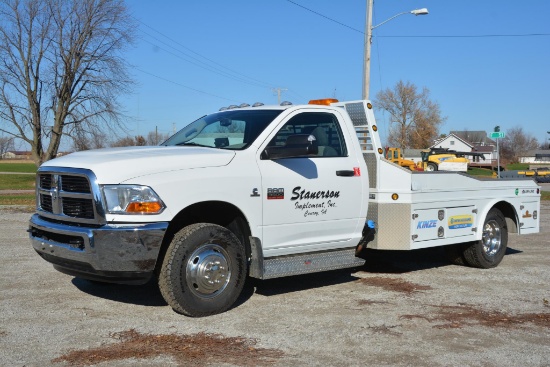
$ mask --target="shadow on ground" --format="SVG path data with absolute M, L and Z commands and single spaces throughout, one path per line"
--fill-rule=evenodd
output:
M 241 294 L 233 307 L 237 307 L 247 301 L 255 293 L 266 296 L 296 292 L 357 281 L 359 277 L 352 274 L 359 271 L 372 274 L 401 274 L 446 266 L 456 266 L 449 263 L 442 248 L 429 248 L 411 251 L 401 251 L 367 250 L 365 265 L 361 267 L 279 278 L 263 280 L 248 278 Z M 81 291 L 91 295 L 119 302 L 155 307 L 163 307 L 167 305 L 162 296 L 154 278 L 145 285 L 127 285 L 104 283 L 86 280 L 78 278 L 73 278 L 72 283 Z M 522 253 L 518 250 L 507 248 L 506 256 Z
M 147 306 L 158 307 L 167 305 L 162 296 L 156 282 L 154 279 L 143 285 L 130 285 L 107 283 L 86 280 L 79 278 L 73 278 L 72 282 L 74 286 L 83 292 L 94 296 L 118 302 Z

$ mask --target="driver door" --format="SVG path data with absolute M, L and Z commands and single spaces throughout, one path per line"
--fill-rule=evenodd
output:
M 294 134 L 310 134 L 314 136 L 319 147 L 318 155 L 298 158 L 266 159 L 258 159 L 263 193 L 263 233 L 262 245 L 265 257 L 282 254 L 297 253 L 355 246 L 357 238 L 361 236 L 364 220 L 360 215 L 363 203 L 362 196 L 362 182 L 358 161 L 349 154 L 347 141 L 352 138 L 347 131 L 342 130 L 338 116 L 334 113 L 302 110 L 294 112 L 265 146 L 283 145 L 287 137 Z

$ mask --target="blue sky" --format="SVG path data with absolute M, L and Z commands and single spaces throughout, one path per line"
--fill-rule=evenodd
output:
M 157 1 L 133 0 L 126 3 L 139 25 L 137 44 L 126 55 L 138 84 L 134 94 L 122 99 L 126 111 L 132 118 L 128 124 L 131 135 L 144 134 L 157 128 L 162 132 L 178 130 L 196 118 L 232 104 L 261 102 L 271 104 L 278 102 L 273 88 L 283 88 L 282 100 L 305 104 L 309 99 L 335 97 L 342 101 L 361 99 L 366 1 L 284 0 L 258 1 L 245 0 L 227 1 Z M 375 1 L 373 23 L 378 24 L 398 13 L 424 7 L 431 13 L 424 16 L 402 15 L 375 29 L 372 50 L 370 95 L 372 100 L 380 90 L 393 87 L 400 79 L 430 90 L 431 99 L 439 103 L 443 114 L 447 119 L 440 132 L 447 133 L 451 130 L 491 130 L 499 124 L 502 131 L 519 126 L 542 141 L 549 138 L 550 122 L 550 0 L 498 1 L 387 0 Z M 388 128 L 387 116 L 375 107 L 375 113 L 384 136 Z

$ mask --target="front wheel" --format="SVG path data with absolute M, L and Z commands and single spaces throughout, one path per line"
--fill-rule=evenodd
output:
M 464 251 L 464 258 L 468 265 L 479 268 L 489 268 L 496 267 L 502 260 L 506 252 L 508 235 L 506 221 L 500 210 L 493 208 L 488 213 L 483 226 L 482 239 L 468 244 Z
M 167 303 L 177 312 L 193 317 L 206 316 L 224 312 L 232 306 L 242 291 L 245 282 L 247 271 L 247 264 L 244 246 L 231 231 L 221 226 L 205 223 L 199 223 L 185 227 L 176 234 L 169 246 L 161 268 L 158 281 L 160 290 Z
M 437 165 L 434 163 L 428 163 L 426 169 L 428 171 L 437 171 L 438 169 Z

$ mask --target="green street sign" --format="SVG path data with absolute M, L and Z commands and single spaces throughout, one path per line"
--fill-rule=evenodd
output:
M 492 132 L 491 134 L 491 138 L 494 139 L 504 138 L 505 137 L 505 133 L 503 132 Z

